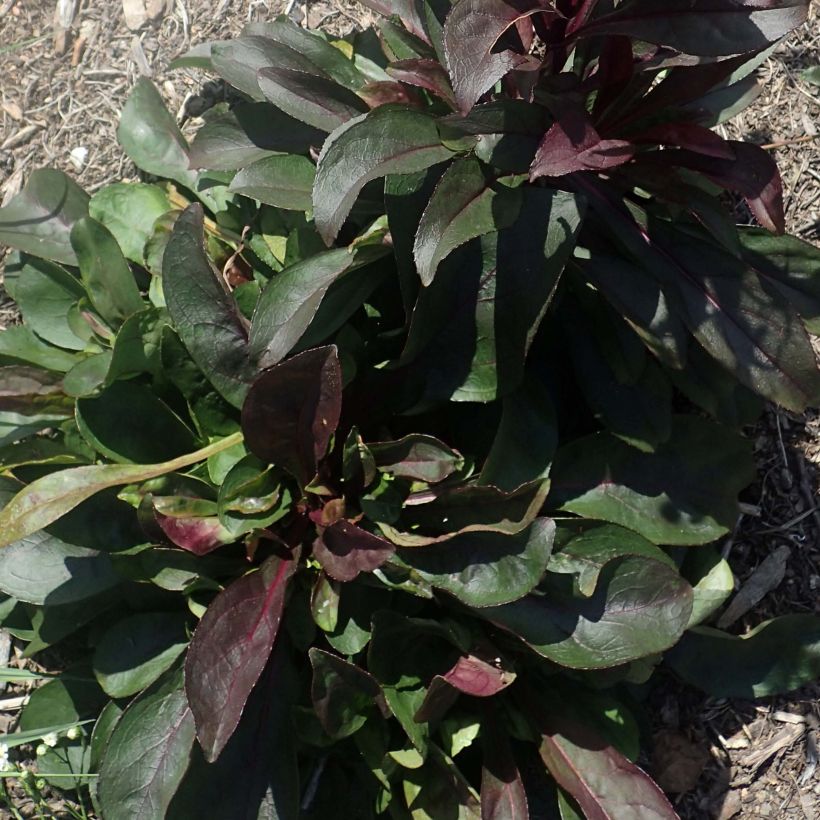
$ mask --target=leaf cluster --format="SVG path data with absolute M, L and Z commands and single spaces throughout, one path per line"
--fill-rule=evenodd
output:
M 25 732 L 94 719 L 91 737 L 63 741 L 43 762 L 56 777 L 92 776 L 91 795 L 103 818 L 479 818 L 676 817 L 664 795 L 639 767 L 645 686 L 658 664 L 717 695 L 759 696 L 793 688 L 817 676 L 817 619 L 791 615 L 739 637 L 706 626 L 734 589 L 732 572 L 713 545 L 735 526 L 739 496 L 755 477 L 749 442 L 741 434 L 768 399 L 794 411 L 820 400 L 820 377 L 808 334 L 820 327 L 820 252 L 783 232 L 782 184 L 772 158 L 755 146 L 724 140 L 712 129 L 754 98 L 755 71 L 778 39 L 806 19 L 806 2 L 701 2 L 482 0 L 368 0 L 384 18 L 374 29 L 335 41 L 282 19 L 251 25 L 235 40 L 202 45 L 175 63 L 205 69 L 234 87 L 235 99 L 212 109 L 189 144 L 148 79 L 138 81 L 122 113 L 118 138 L 146 181 L 109 185 L 90 197 L 60 171 L 40 170 L 0 213 L 0 240 L 18 250 L 7 260 L 5 282 L 23 322 L 0 333 L 0 622 L 35 653 L 73 636 L 83 648 L 75 665 L 34 692 L 20 722 Z M 745 197 L 760 226 L 736 226 L 728 194 Z

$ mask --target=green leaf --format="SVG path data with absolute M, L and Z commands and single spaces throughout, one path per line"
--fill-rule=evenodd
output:
M 480 482 L 508 492 L 516 489 L 526 483 L 548 477 L 558 441 L 558 433 L 555 409 L 549 393 L 541 383 L 533 378 L 527 378 L 518 389 L 504 398 L 501 419 L 496 434 L 480 475 Z
M 588 526 L 585 521 L 582 533 L 572 538 L 553 554 L 549 567 L 549 572 L 577 575 L 577 590 L 585 597 L 591 597 L 596 589 L 601 571 L 612 561 L 627 556 L 643 557 L 664 563 L 675 570 L 677 564 L 662 550 L 633 531 L 621 527 L 605 524 Z
M 787 693 L 817 679 L 820 674 L 820 619 L 813 615 L 786 615 L 763 623 L 742 637 L 706 627 L 697 627 L 686 634 L 678 645 L 667 656 L 667 662 L 682 679 L 715 697 L 735 697 L 749 700 Z
M 170 318 L 164 309 L 149 307 L 129 317 L 123 324 L 118 333 L 114 342 L 111 360 L 106 376 L 106 381 L 110 383 L 119 378 L 128 378 L 145 373 L 157 376 L 161 370 L 161 359 L 160 350 L 163 328 L 170 323 Z
M 76 355 L 47 344 L 41 340 L 28 328 L 22 325 L 16 325 L 4 329 L 0 335 L 0 361 L 7 359 L 13 361 L 28 363 L 53 370 L 64 372 L 70 370 L 77 362 Z
M 90 328 L 83 338 L 77 335 L 69 317 L 69 311 L 87 294 L 82 283 L 60 266 L 42 259 L 26 258 L 17 280 L 14 291 L 16 301 L 26 325 L 40 337 L 51 344 L 71 350 L 82 350 L 91 334 Z
M 248 455 L 234 465 L 225 476 L 220 487 L 217 507 L 219 520 L 223 526 L 236 536 L 269 526 L 286 515 L 290 510 L 291 494 L 287 487 L 282 487 L 282 476 L 253 456 Z
M 369 181 L 391 174 L 414 173 L 451 158 L 454 153 L 442 144 L 435 121 L 431 116 L 411 109 L 383 106 L 367 114 L 349 121 L 334 131 L 325 142 L 319 158 L 313 194 L 314 211 L 317 228 L 328 246 L 334 240 L 364 185 Z
M 200 450 L 160 464 L 142 465 L 93 465 L 78 467 L 52 473 L 36 480 L 21 490 L 5 507 L 0 514 L 0 548 L 29 536 L 52 523 L 90 497 L 107 488 L 133 483 L 138 483 L 183 469 L 197 463 L 242 441 L 242 433 L 236 433 L 215 442 Z
M 0 680 L 4 683 L 25 683 L 44 679 L 50 677 L 50 675 L 37 673 L 30 670 L 21 668 L 4 666 L 0 668 Z
M 600 433 L 577 440 L 559 449 L 551 474 L 553 487 L 547 502 L 552 506 L 587 517 L 600 519 L 625 526 L 656 544 L 697 545 L 714 541 L 733 527 L 737 517 L 737 495 L 754 480 L 755 470 L 748 442 L 725 428 L 694 416 L 673 416 L 671 438 L 653 453 L 643 453 L 607 433 Z
M 102 635 L 94 653 L 93 662 L 94 672 L 103 690 L 112 698 L 121 698 L 136 694 L 153 683 L 172 666 L 177 657 L 183 652 L 187 645 L 184 615 L 177 613 L 143 613 L 131 616 L 119 621 Z
M 194 435 L 179 418 L 150 388 L 133 381 L 116 381 L 95 398 L 80 398 L 76 405 L 76 420 L 81 433 L 89 445 L 112 460 L 121 463 L 151 463 L 165 461 L 191 451 L 195 444 Z
M 193 205 L 188 207 L 178 219 L 165 251 L 163 262 L 163 284 L 167 307 L 179 335 L 194 360 L 219 393 L 233 406 L 240 408 L 255 372 L 248 358 L 248 326 L 219 273 L 212 266 L 204 245 L 204 218 L 201 206 Z
M 328 288 L 340 276 L 354 263 L 355 255 L 346 249 L 336 249 L 314 256 L 297 263 L 274 275 L 263 291 L 256 306 L 251 324 L 249 342 L 251 358 L 261 370 L 279 363 L 292 349 L 311 323 Z
M 64 173 L 55 169 L 46 168 L 33 171 L 22 191 L 0 210 L 0 242 L 28 253 L 69 265 L 76 265 L 76 257 L 69 240 L 70 231 L 74 223 L 88 213 L 88 195 Z
M 368 443 L 367 449 L 372 457 L 374 466 L 382 472 L 395 476 L 432 484 L 439 483 L 464 467 L 464 456 L 433 437 L 421 434 L 410 434 L 397 441 Z
M 609 668 L 663 651 L 674 645 L 686 629 L 692 610 L 693 592 L 675 569 L 662 562 L 646 558 L 628 557 L 609 562 L 602 570 L 594 594 L 586 598 L 574 592 L 569 578 L 548 573 L 540 593 L 500 607 L 480 610 L 482 616 L 520 638 L 537 653 L 562 666 L 577 669 L 600 669 Z
M 71 243 L 77 256 L 82 280 L 91 301 L 104 320 L 117 327 L 132 314 L 143 310 L 145 306 L 128 264 L 113 234 L 101 223 L 89 217 L 84 217 L 76 222 L 71 232 Z
M 91 355 L 79 360 L 66 375 L 64 381 L 64 389 L 67 395 L 75 397 L 82 397 L 94 394 L 102 387 L 109 375 L 113 354 L 111 350 L 107 350 L 100 353 Z
M 440 180 L 421 218 L 414 243 L 414 256 L 420 278 L 425 287 L 432 282 L 439 263 L 456 248 L 477 237 L 503 229 L 515 221 L 521 206 L 522 194 L 520 189 L 498 184 L 493 187 L 488 180 L 479 161 L 474 158 L 462 158 L 452 163 Z
M 158 91 L 151 81 L 144 77 L 139 77 L 123 108 L 117 132 L 117 138 L 124 151 L 140 169 L 154 175 L 174 180 L 190 190 L 197 190 L 197 174 L 189 167 L 188 145 L 174 118 L 165 106 Z
M 194 721 L 183 691 L 178 689 L 170 692 L 158 692 L 144 696 L 129 706 L 115 727 L 105 752 L 98 784 L 98 799 L 104 816 L 110 820 L 156 820 L 163 817 L 184 775 L 195 738 Z
M 734 590 L 735 582 L 734 575 L 728 562 L 720 556 L 719 552 L 712 547 L 708 546 L 696 549 L 689 550 L 684 565 L 684 575 L 693 584 L 694 598 L 692 615 L 688 627 L 694 627 L 709 619 L 728 599 Z
M 19 728 L 26 733 L 36 731 L 42 735 L 47 734 L 49 727 L 56 725 L 76 725 L 96 715 L 107 699 L 88 668 L 86 664 L 73 664 L 65 669 L 59 678 L 52 679 L 32 692 L 28 703 L 20 716 Z
M 302 71 L 276 66 L 261 68 L 257 75 L 257 83 L 266 99 L 293 118 L 325 132 L 331 132 L 349 120 L 368 111 L 368 106 L 357 94 L 332 80 Z
M 537 586 L 547 568 L 553 544 L 555 525 L 550 519 L 539 518 L 527 529 L 514 536 L 477 532 L 458 536 L 443 544 L 430 546 L 423 549 L 400 549 L 393 562 L 410 569 L 433 587 L 444 590 L 469 606 L 476 607 L 497 606 L 523 598 Z
M 166 193 L 160 186 L 141 183 L 115 183 L 103 187 L 92 196 L 89 205 L 89 215 L 106 226 L 113 235 L 122 252 L 127 259 L 140 265 L 144 264 L 144 250 L 148 239 L 152 236 L 154 223 L 172 208 Z
M 806 82 L 816 86 L 820 86 L 820 66 L 814 66 L 803 70 L 801 73 L 801 78 Z
M 315 166 L 308 158 L 296 155 L 283 155 L 263 158 L 241 169 L 234 177 L 230 185 L 229 190 L 275 207 L 291 210 L 306 211 L 312 208 L 312 190 L 315 178 Z

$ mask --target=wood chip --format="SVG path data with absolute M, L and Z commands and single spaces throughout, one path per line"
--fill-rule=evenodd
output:
M 16 148 L 28 142 L 41 128 L 37 125 L 31 124 L 20 129 L 4 141 L 0 146 L 0 150 L 8 150 Z
M 23 116 L 23 112 L 19 105 L 12 101 L 6 101 L 2 103 L 2 109 L 13 119 L 18 122 L 22 120 Z
M 129 29 L 136 32 L 148 23 L 157 23 L 168 10 L 168 5 L 166 0 L 123 0 L 123 11 L 126 24 Z
M 757 605 L 766 595 L 780 584 L 785 576 L 786 567 L 790 554 L 790 547 L 783 545 L 765 559 L 745 582 L 717 623 L 718 628 L 726 629 Z
M 805 727 L 801 724 L 786 727 L 777 734 L 764 746 L 743 757 L 739 762 L 743 767 L 750 768 L 754 772 L 774 755 L 790 746 L 803 735 Z

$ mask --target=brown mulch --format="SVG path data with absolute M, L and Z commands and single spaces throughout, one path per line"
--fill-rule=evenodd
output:
M 134 178 L 137 172 L 115 141 L 118 114 L 136 78 L 147 75 L 156 82 L 171 111 L 181 113 L 188 98 L 200 89 L 204 77 L 195 71 L 168 71 L 168 63 L 196 43 L 233 36 L 250 20 L 265 19 L 288 10 L 296 21 L 339 34 L 373 19 L 370 12 L 351 0 L 170 0 L 157 22 L 131 32 L 124 22 L 121 0 L 75 0 L 73 20 L 63 42 L 55 42 L 53 24 L 56 0 L 0 0 L 0 203 L 16 194 L 32 170 L 48 165 L 67 171 L 91 192 L 112 180 Z M 656 775 L 663 773 L 683 820 L 770 818 L 788 820 L 820 817 L 820 772 L 815 772 L 820 685 L 811 685 L 789 696 L 754 702 L 710 699 L 668 677 L 662 678 L 653 695 Z M 738 634 L 780 613 L 820 612 L 820 515 L 817 498 L 820 468 L 820 415 L 814 411 L 801 416 L 770 410 L 753 432 L 761 480 L 746 494 L 744 509 L 727 552 L 739 590 L 758 566 L 779 547 L 789 548 L 784 580 L 732 628 Z M 782 169 L 789 231 L 806 240 L 820 244 L 820 139 L 820 88 L 801 79 L 803 69 L 820 65 L 820 11 L 815 3 L 810 24 L 792 35 L 760 69 L 763 92 L 753 107 L 720 128 L 725 136 L 769 146 Z M 15 320 L 0 286 L 0 328 Z M 19 811 L 33 808 L 18 791 Z M 52 816 L 64 816 L 54 794 Z

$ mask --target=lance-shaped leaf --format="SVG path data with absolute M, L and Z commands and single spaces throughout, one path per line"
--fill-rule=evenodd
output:
M 100 807 L 111 820 L 153 820 L 163 817 L 188 767 L 190 753 L 195 737 L 193 717 L 182 689 L 166 692 L 161 689 L 156 693 L 145 695 L 130 705 L 116 724 L 104 754 L 97 791 Z
M 456 100 L 446 72 L 437 60 L 422 58 L 411 58 L 390 63 L 387 67 L 387 72 L 391 77 L 400 82 L 422 88 L 438 96 L 454 108 L 456 107 Z
M 380 686 L 374 677 L 354 664 L 328 652 L 313 647 L 308 652 L 313 671 L 311 696 L 316 713 L 322 726 L 329 736 L 338 739 L 350 736 L 363 726 L 372 707 L 380 702 L 384 707 L 384 701 Z
M 404 532 L 379 521 L 382 531 L 396 545 L 404 547 L 421 547 L 449 540 L 461 534 L 473 532 L 491 532 L 514 535 L 527 528 L 536 518 L 549 490 L 549 481 L 533 481 L 508 494 L 494 487 L 469 484 L 446 490 L 439 494 L 425 493 L 408 499 L 399 522 Z
M 62 375 L 56 372 L 22 365 L 0 367 L 0 411 L 11 411 L 30 415 L 41 414 L 70 417 L 73 401 L 62 392 Z
M 432 484 L 438 483 L 464 467 L 464 458 L 460 453 L 433 437 L 421 434 L 411 434 L 397 441 L 367 443 L 367 449 L 373 460 L 373 464 L 381 471 L 395 476 Z
M 670 666 L 682 679 L 715 697 L 734 697 L 748 699 L 784 694 L 815 680 L 820 672 L 820 620 L 816 615 L 784 615 L 762 623 L 741 637 L 708 627 L 698 627 L 689 631 L 667 657 Z
M 30 176 L 24 188 L 6 205 L 0 209 L 0 242 L 14 248 L 65 264 L 76 265 L 76 256 L 70 242 L 70 234 L 73 224 L 88 213 L 89 196 L 64 173 L 55 169 L 36 169 Z
M 496 606 L 522 598 L 534 589 L 542 579 L 549 563 L 556 526 L 550 519 L 540 518 L 519 535 L 509 536 L 493 533 L 474 532 L 458 536 L 440 545 L 433 545 L 420 549 L 400 549 L 394 562 L 411 569 L 432 586 L 445 591 L 471 607 Z
M 455 5 L 447 17 L 444 29 L 444 46 L 447 63 L 459 109 L 465 115 L 481 95 L 487 91 L 500 79 L 523 62 L 527 57 L 508 49 L 495 51 L 494 47 L 505 32 L 518 21 L 536 13 L 545 12 L 545 4 L 534 0 L 463 0 Z
M 255 372 L 249 360 L 247 323 L 219 273 L 213 268 L 204 246 L 204 219 L 202 206 L 195 204 L 188 207 L 177 220 L 163 257 L 163 289 L 167 306 L 180 337 L 194 360 L 211 383 L 228 402 L 237 407 L 241 405 Z
M 414 256 L 420 277 L 425 286 L 431 283 L 439 263 L 456 248 L 477 237 L 508 227 L 516 220 L 521 204 L 521 190 L 498 184 L 494 187 L 489 184 L 479 161 L 473 158 L 464 158 L 454 162 L 441 178 L 421 218 L 414 245 Z
M 709 129 L 691 122 L 674 122 L 655 125 L 630 136 L 631 141 L 640 144 L 652 144 L 674 146 L 694 152 L 720 159 L 731 161 L 736 160 L 736 153 L 731 144 Z
M 619 166 L 629 161 L 635 154 L 635 147 L 627 141 L 615 139 L 604 139 L 599 135 L 585 111 L 569 109 L 562 111 L 540 144 L 530 170 L 530 180 L 544 176 L 559 177 L 578 171 L 601 171 Z
M 425 40 L 427 39 L 423 16 L 418 12 L 416 0 L 378 0 L 361 0 L 363 5 L 387 17 L 397 15 L 412 34 Z
M 562 666 L 578 669 L 600 669 L 612 667 L 665 650 L 676 643 L 687 627 L 693 604 L 692 589 L 676 570 L 665 563 L 650 559 L 630 557 L 610 562 L 602 571 L 594 594 L 586 598 L 574 592 L 570 578 L 548 574 L 543 585 L 543 592 L 500 607 L 480 610 L 482 616 L 520 638 L 539 654 Z
M 358 95 L 333 80 L 313 74 L 281 67 L 268 67 L 259 70 L 257 77 L 259 88 L 268 100 L 293 118 L 325 132 L 331 132 L 349 120 L 368 111 L 368 106 Z
M 288 582 L 297 565 L 294 559 L 279 559 L 274 557 L 267 560 L 258 571 L 247 574 L 231 584 L 212 601 L 195 632 L 186 658 L 185 671 L 186 693 L 195 719 L 197 736 L 207 760 L 214 762 L 237 727 L 248 697 L 267 663 L 279 630 Z
M 558 708 L 544 709 L 533 701 L 539 720 L 539 730 L 543 733 L 539 751 L 543 761 L 558 784 L 572 796 L 589 820 L 677 820 L 677 814 L 661 790 L 649 776 L 573 715 L 564 713 Z
M 391 174 L 415 173 L 453 157 L 453 152 L 443 145 L 434 118 L 414 109 L 385 106 L 347 122 L 330 135 L 325 143 L 319 158 L 313 194 L 315 222 L 322 237 L 328 245 L 334 240 L 361 190 L 367 182 Z
M 255 100 L 263 100 L 264 96 L 257 82 L 258 72 L 263 69 L 274 67 L 310 72 L 321 76 L 325 74 L 305 56 L 296 50 L 265 36 L 253 35 L 244 35 L 233 39 L 212 44 L 211 59 L 214 70 L 231 85 Z
M 334 281 L 349 269 L 355 260 L 355 254 L 346 249 L 337 249 L 315 255 L 297 263 L 274 275 L 261 294 L 255 308 L 251 324 L 249 341 L 251 357 L 260 369 L 277 365 L 293 348 L 310 324 L 317 312 L 327 290 Z
M 242 410 L 242 425 L 249 449 L 266 463 L 274 464 L 292 473 L 302 484 L 306 484 L 315 476 L 318 462 L 325 454 L 340 417 L 342 380 L 340 365 L 335 345 L 301 353 L 267 370 L 254 382 Z
M 462 655 L 447 673 L 434 676 L 427 690 L 424 701 L 415 716 L 417 722 L 435 722 L 441 719 L 462 694 L 482 698 L 489 698 L 499 693 L 512 684 L 516 676 L 513 671 L 495 662 L 491 663 L 474 655 Z
M 767 287 L 773 287 L 785 296 L 800 315 L 809 331 L 816 334 L 820 331 L 820 249 L 793 236 L 774 237 L 767 231 L 751 228 L 738 231 L 744 259 L 755 271 Z
M 495 715 L 490 713 L 482 725 L 483 755 L 481 779 L 481 804 L 482 820 L 530 820 L 530 816 L 525 788 L 513 754 L 509 738 Z
M 676 563 L 661 549 L 632 531 L 625 528 L 612 525 L 595 525 L 573 538 L 552 555 L 549 565 L 549 571 L 560 574 L 577 574 L 577 590 L 585 597 L 591 597 L 596 589 L 601 571 L 613 560 L 626 556 L 644 557 L 664 563 L 675 569 Z
M 153 539 L 166 540 L 172 544 L 200 556 L 207 554 L 217 548 L 236 540 L 237 535 L 222 524 L 218 516 L 216 503 L 180 496 L 151 496 L 146 498 L 140 508 L 141 520 L 147 535 Z
M 119 465 L 115 464 L 82 466 L 52 473 L 37 479 L 20 491 L 0 513 L 0 548 L 30 535 L 48 526 L 87 499 L 105 489 L 126 484 L 143 482 L 156 477 L 178 471 L 208 458 L 242 441 L 242 433 L 236 433 L 197 451 L 160 464 L 144 465 L 133 464 Z
M 734 2 L 730 0 L 670 0 L 660 8 L 651 0 L 633 0 L 619 5 L 616 10 L 591 21 L 574 32 L 577 37 L 589 37 L 601 35 L 623 35 L 653 43 L 668 46 L 685 54 L 709 57 L 718 57 L 757 51 L 766 47 L 806 21 L 809 4 L 803 0 L 778 0 L 774 2 Z
M 549 501 L 550 505 L 587 517 L 600 519 L 627 527 L 656 544 L 696 545 L 714 541 L 733 527 L 737 517 L 737 495 L 754 479 L 755 469 L 748 443 L 722 426 L 692 416 L 673 417 L 671 438 L 653 453 L 643 453 L 609 434 L 601 433 L 577 440 L 559 450 L 551 474 L 553 487 Z
M 275 207 L 291 210 L 306 211 L 312 207 L 312 190 L 315 178 L 315 165 L 306 157 L 295 155 L 277 155 L 261 159 L 241 169 L 234 177 L 229 186 L 229 190 Z
M 335 580 L 346 582 L 351 581 L 358 576 L 360 572 L 371 572 L 386 562 L 395 551 L 394 545 L 384 539 L 374 535 L 347 521 L 342 520 L 334 523 L 323 531 L 314 543 L 313 554 L 328 575 Z
M 189 189 L 196 190 L 197 173 L 190 170 L 187 143 L 171 113 L 167 110 L 157 89 L 149 79 L 142 77 L 137 80 L 122 111 L 116 136 L 124 151 L 140 169 L 157 176 L 173 179 Z
M 103 224 L 89 217 L 79 219 L 72 229 L 70 239 L 78 260 L 81 277 L 92 303 L 103 319 L 117 327 L 132 314 L 143 310 L 145 306 L 133 276 L 115 238 Z

